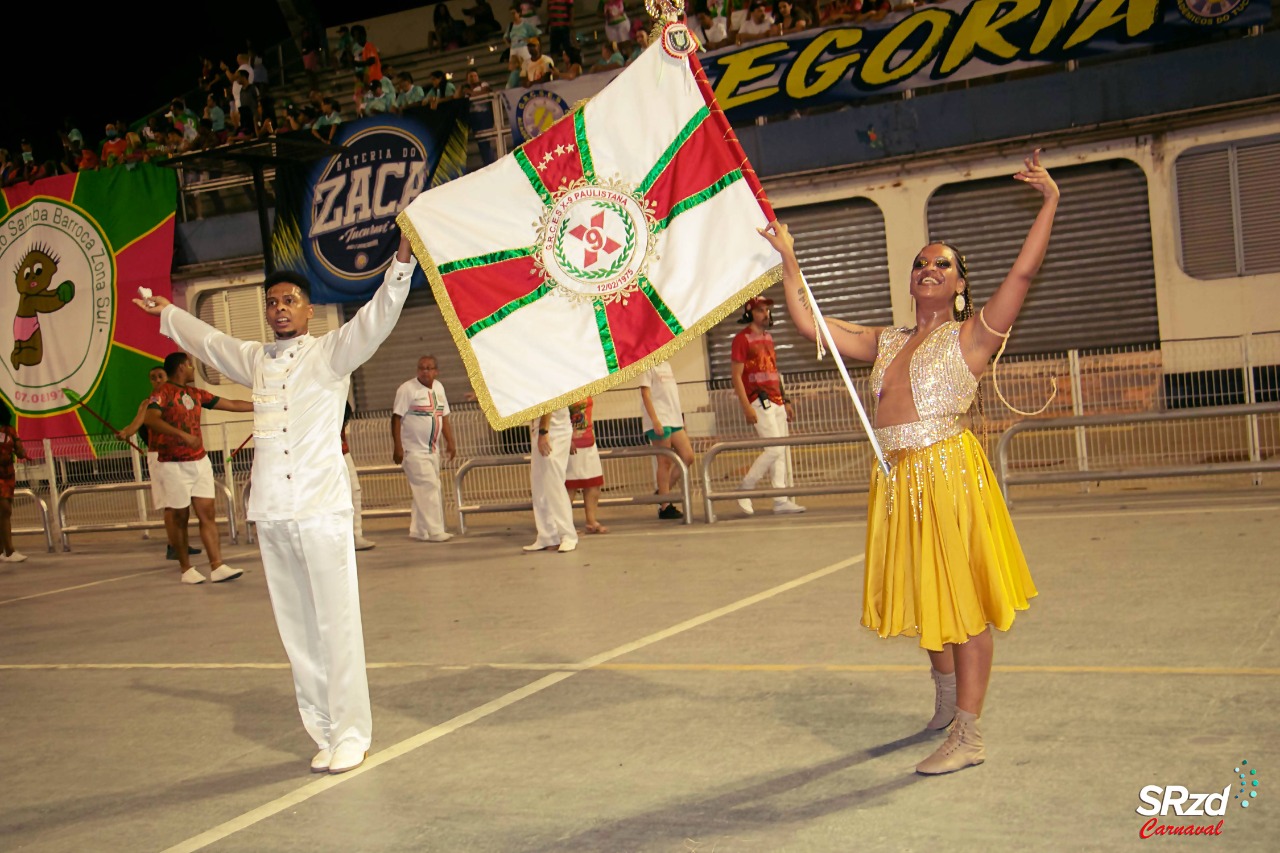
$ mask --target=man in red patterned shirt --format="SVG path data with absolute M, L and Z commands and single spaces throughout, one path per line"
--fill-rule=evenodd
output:
M 786 437 L 792 414 L 790 402 L 784 397 L 781 376 L 777 368 L 775 345 L 767 327 L 772 326 L 771 310 L 773 300 L 758 295 L 747 302 L 740 322 L 750 324 L 734 337 L 731 353 L 733 385 L 746 420 L 753 425 L 761 438 Z M 741 489 L 752 490 L 765 473 L 772 471 L 772 485 L 779 489 L 789 487 L 788 457 L 784 446 L 772 446 L 764 449 L 742 481 Z M 805 509 L 788 497 L 774 497 L 774 513 L 803 513 Z M 742 498 L 737 502 L 747 516 L 754 512 L 750 498 Z
M 161 490 L 166 502 L 165 520 L 168 537 L 180 564 L 182 583 L 202 584 L 207 578 L 190 564 L 188 533 L 191 506 L 195 508 L 201 534 L 210 562 L 210 578 L 214 583 L 238 578 L 242 571 L 222 563 L 218 530 L 215 519 L 214 489 L 212 467 L 203 447 L 201 428 L 202 408 L 239 412 L 253 412 L 252 402 L 220 398 L 190 384 L 195 376 L 194 364 L 187 353 L 175 352 L 165 358 L 164 368 L 169 380 L 154 392 L 149 402 L 145 420 L 160 462 L 158 475 L 162 478 Z

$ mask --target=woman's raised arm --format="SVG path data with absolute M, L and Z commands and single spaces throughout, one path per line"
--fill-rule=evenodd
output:
M 783 285 L 788 313 L 793 323 L 802 336 L 814 341 L 818 333 L 803 282 L 803 277 L 794 250 L 794 241 L 786 225 L 776 220 L 758 232 L 779 252 L 783 260 Z M 864 326 L 840 320 L 827 319 L 826 323 L 838 351 L 843 356 L 866 362 L 874 361 L 877 351 L 877 340 L 881 328 Z

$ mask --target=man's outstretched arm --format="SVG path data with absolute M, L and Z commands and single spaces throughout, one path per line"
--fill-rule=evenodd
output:
M 389 335 L 398 320 L 408 295 L 415 261 L 409 241 L 402 235 L 399 249 L 386 274 L 383 283 L 370 301 L 360 308 L 352 319 L 327 338 L 332 340 L 329 359 L 331 368 L 339 376 L 352 373 L 373 355 Z
M 165 297 L 156 295 L 145 298 L 134 298 L 134 303 L 145 312 L 160 317 L 160 332 L 174 341 L 178 348 L 193 355 L 196 359 L 208 364 L 241 385 L 253 388 L 253 358 L 261 343 L 240 341 L 222 332 L 175 306 Z

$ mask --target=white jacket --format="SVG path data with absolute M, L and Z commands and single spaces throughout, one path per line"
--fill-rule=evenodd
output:
M 273 521 L 352 511 L 349 475 L 341 450 L 340 430 L 352 372 L 369 359 L 392 331 L 406 301 L 415 262 L 393 261 L 376 295 L 345 325 L 318 338 L 307 335 L 267 344 L 237 340 L 172 305 L 161 313 L 161 331 L 183 350 L 241 384 L 253 388 L 255 450 L 247 515 L 250 521 Z

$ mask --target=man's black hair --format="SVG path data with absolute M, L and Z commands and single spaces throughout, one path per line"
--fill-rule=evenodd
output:
M 169 354 L 164 361 L 164 370 L 169 378 L 173 378 L 178 368 L 189 360 L 188 354 L 182 351 L 178 351 Z
M 306 297 L 308 302 L 311 301 L 309 281 L 302 274 L 289 270 L 280 270 L 269 275 L 263 283 L 264 296 L 275 285 L 285 283 L 295 285 Z

